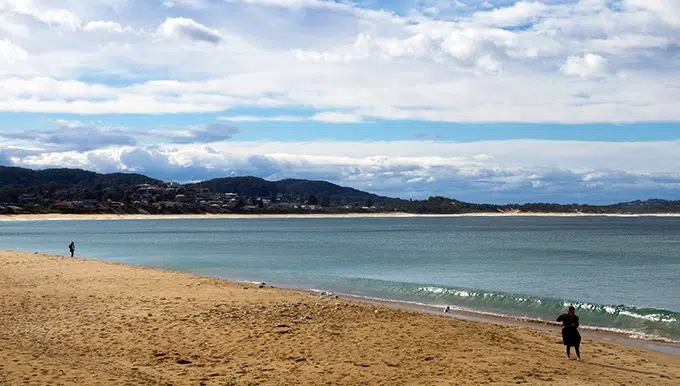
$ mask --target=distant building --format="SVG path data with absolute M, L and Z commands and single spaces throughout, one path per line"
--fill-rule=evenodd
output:
M 57 201 L 50 206 L 50 209 L 72 209 L 73 207 L 72 203 L 67 201 Z

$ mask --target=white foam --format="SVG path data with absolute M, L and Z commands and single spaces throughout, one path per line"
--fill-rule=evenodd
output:
M 544 325 L 561 326 L 561 324 L 551 321 L 546 321 L 540 318 L 524 316 L 515 316 L 499 313 L 482 311 L 464 307 L 447 304 L 435 304 L 410 301 L 401 301 L 375 297 L 339 293 L 338 295 L 362 300 L 375 301 L 383 303 L 396 305 L 400 304 L 427 309 L 441 309 L 449 306 L 451 311 L 457 311 L 469 313 L 473 315 L 479 315 L 480 318 L 487 317 L 518 321 L 523 322 L 528 324 L 537 323 Z M 580 327 L 585 330 L 609 332 L 624 336 L 630 339 L 653 342 L 676 344 L 680 344 L 680 340 L 675 340 L 634 330 L 595 326 L 581 325 Z M 320 292 L 324 291 L 313 289 L 309 291 Z M 437 287 L 432 287 L 442 289 Z

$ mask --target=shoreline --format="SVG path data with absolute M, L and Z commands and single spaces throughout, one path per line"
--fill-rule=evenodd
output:
M 490 323 L 529 328 L 541 331 L 560 333 L 562 325 L 558 322 L 508 315 L 485 312 L 451 306 L 448 312 L 444 313 L 442 305 L 438 305 L 409 301 L 396 300 L 357 295 L 353 294 L 292 286 L 280 286 L 275 287 L 307 293 L 317 296 L 342 299 L 392 308 L 401 309 L 483 323 Z M 636 332 L 596 326 L 580 325 L 582 336 L 589 338 L 614 342 L 660 352 L 671 355 L 680 356 L 680 341 L 673 340 L 657 337 L 647 339 L 630 335 L 645 335 Z M 224 280 L 247 284 L 253 284 L 257 282 L 242 281 L 236 281 L 226 278 L 217 278 Z
M 156 268 L 43 254 L 0 251 L 0 383 L 105 385 L 110 384 L 302 384 L 444 384 L 459 385 L 536 383 L 560 380 L 571 385 L 617 385 L 623 383 L 646 385 L 674 385 L 680 378 L 680 357 L 584 335 L 583 350 L 584 362 L 567 361 L 558 332 L 492 322 L 463 320 L 434 311 L 427 313 L 314 293 L 214 278 Z
M 339 298 L 367 303 L 443 316 L 484 323 L 494 323 L 511 326 L 518 326 L 547 332 L 560 333 L 562 325 L 556 322 L 489 313 L 472 310 L 453 308 L 447 313 L 443 313 L 441 306 L 419 303 L 367 297 L 348 294 L 338 293 Z M 667 354 L 680 356 L 680 341 L 672 341 L 661 339 L 645 339 L 631 337 L 628 332 L 605 328 L 582 325 L 580 328 L 582 337 L 614 342 L 660 352 Z M 314 294 L 317 290 L 311 290 Z M 289 288 L 295 290 L 299 289 Z
M 313 288 L 304 286 L 284 285 L 277 283 L 270 282 L 266 284 L 272 288 L 278 288 L 322 297 L 335 298 L 398 309 L 403 309 L 411 311 L 484 323 L 496 323 L 511 326 L 518 326 L 543 331 L 560 333 L 561 329 L 561 324 L 551 321 L 511 315 L 493 313 L 451 306 L 450 310 L 446 313 L 443 312 L 443 305 L 430 304 L 412 301 L 397 300 L 373 297 Z M 680 356 L 680 341 L 673 340 L 620 329 L 582 325 L 581 329 L 584 337 L 609 341 L 660 352 L 667 354 Z M 192 273 L 176 270 L 142 265 L 114 262 L 95 258 L 77 257 L 82 260 L 147 269 L 171 272 L 219 280 L 240 285 L 260 285 L 261 281 L 246 280 Z M 39 252 L 32 252 L 8 250 L 0 250 L 0 255 L 4 253 L 43 254 Z M 62 258 L 67 258 L 69 256 L 53 255 Z
M 680 213 L 621 214 L 557 213 L 519 212 L 445 214 L 418 214 L 399 212 L 389 213 L 354 213 L 340 214 L 320 213 L 298 214 L 145 214 L 34 214 L 0 215 L 0 221 L 26 221 L 67 220 L 160 220 L 183 219 L 294 219 L 317 218 L 447 218 L 470 217 L 680 217 Z

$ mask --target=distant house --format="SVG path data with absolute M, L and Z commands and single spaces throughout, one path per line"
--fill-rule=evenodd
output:
M 137 185 L 138 190 L 140 191 L 144 191 L 153 190 L 154 188 L 152 185 L 148 184 L 139 184 L 141 185 Z
M 19 203 L 23 204 L 27 204 L 34 203 L 37 201 L 37 197 L 36 195 L 28 194 L 22 194 L 19 198 Z
M 71 202 L 65 201 L 57 201 L 50 206 L 50 209 L 71 209 L 73 208 L 73 204 Z

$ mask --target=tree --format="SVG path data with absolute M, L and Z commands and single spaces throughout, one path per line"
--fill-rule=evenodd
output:
M 20 195 L 18 190 L 13 186 L 7 186 L 0 188 L 0 202 L 5 202 L 14 203 L 18 202 L 19 196 Z
M 314 194 L 310 194 L 307 200 L 307 204 L 310 205 L 317 205 L 318 203 L 318 199 Z
M 239 196 L 236 203 L 236 208 L 238 209 L 242 209 L 246 204 L 246 200 L 241 196 Z
M 125 191 L 124 196 L 124 200 L 123 202 L 125 206 L 130 206 L 132 202 L 131 197 L 132 195 L 130 191 Z
M 121 201 L 124 200 L 125 194 L 124 190 L 119 186 L 112 186 L 105 191 L 103 198 L 105 200 L 117 201 Z

